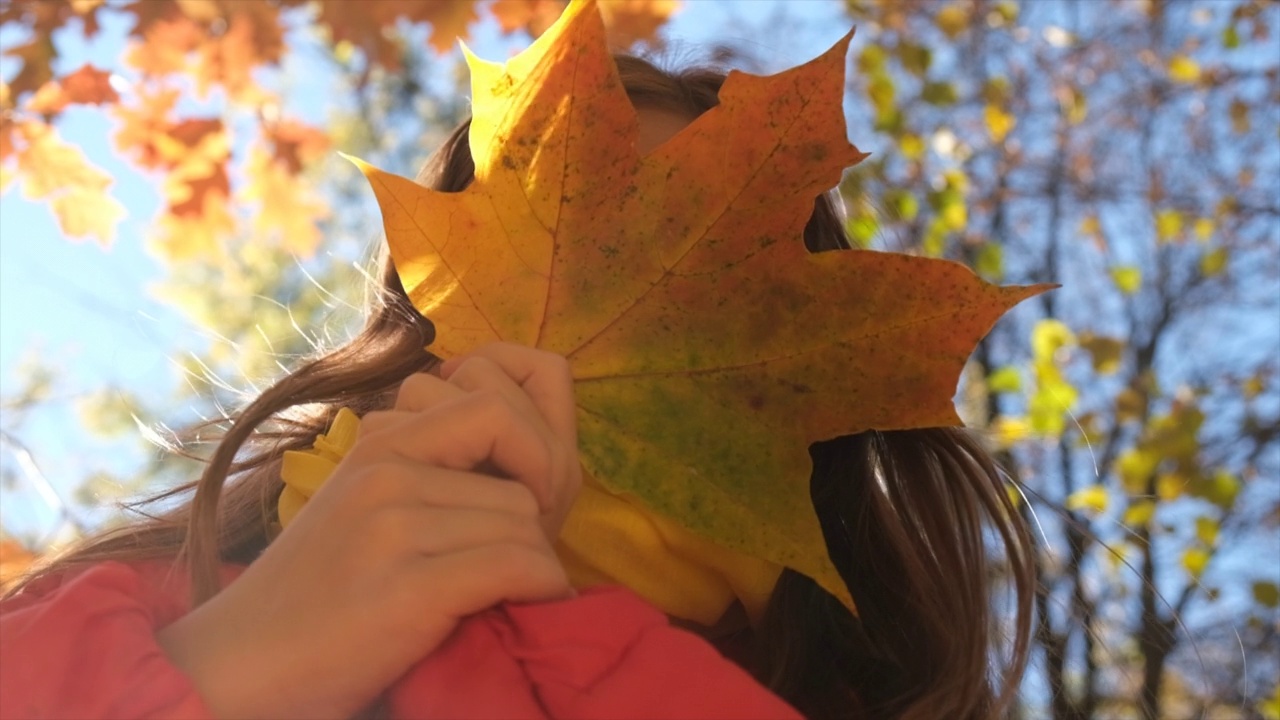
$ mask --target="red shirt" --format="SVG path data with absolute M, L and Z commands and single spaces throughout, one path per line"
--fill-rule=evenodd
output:
M 510 720 L 544 718 L 801 718 L 798 712 L 764 688 L 698 636 L 670 626 L 665 616 L 624 588 L 591 589 L 573 599 L 548 603 L 499 606 L 465 619 L 447 641 L 414 667 L 389 690 L 392 718 L 502 718 Z M 0 718 L 207 718 L 211 715 L 189 679 L 169 661 L 155 640 L 155 633 L 187 612 L 186 576 L 164 563 L 125 564 L 112 562 L 37 584 L 0 605 Z M 228 581 L 238 575 L 241 567 L 224 567 Z

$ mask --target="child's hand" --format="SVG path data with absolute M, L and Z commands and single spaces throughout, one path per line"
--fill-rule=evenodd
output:
M 329 479 L 278 539 L 228 589 L 160 633 L 160 642 L 175 663 L 192 677 L 212 711 L 220 717 L 350 717 L 444 640 L 462 617 L 505 601 L 545 601 L 573 594 L 551 545 L 581 483 L 571 377 L 562 357 L 499 343 L 445 363 L 440 378 L 420 374 L 403 382 L 394 409 L 365 416 L 359 439 Z

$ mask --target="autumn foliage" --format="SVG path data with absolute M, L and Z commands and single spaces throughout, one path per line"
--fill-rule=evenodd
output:
M 111 194 L 112 179 L 57 133 L 58 116 L 72 106 L 96 106 L 113 118 L 115 148 L 142 169 L 157 174 L 165 204 L 154 224 L 153 247 L 164 259 L 177 260 L 218 255 L 224 239 L 244 230 L 275 241 L 301 257 L 313 253 L 320 238 L 316 223 L 328 213 L 301 175 L 331 149 L 327 129 L 298 119 L 279 117 L 279 96 L 255 80 L 262 69 L 278 68 L 290 50 L 289 25 L 305 19 L 337 52 L 364 54 L 366 71 L 399 72 L 406 49 L 391 29 L 402 22 L 429 27 L 428 42 L 435 54 L 452 52 L 485 7 L 505 32 L 540 33 L 565 8 L 564 0 L 502 0 L 487 6 L 474 0 L 345 2 L 296 0 L 139 0 L 123 5 L 109 5 L 100 0 L 16 0 L 0 7 L 0 25 L 20 26 L 30 33 L 26 42 L 5 52 L 21 64 L 11 82 L 0 85 L 0 191 L 18 185 L 25 198 L 48 203 L 66 236 L 112 242 L 125 209 Z M 131 26 L 120 67 L 102 68 L 86 65 L 61 77 L 54 76 L 59 32 L 94 38 L 107 16 L 123 17 Z M 610 0 L 603 5 L 614 42 L 621 46 L 654 39 L 661 24 L 678 8 L 678 0 Z M 207 112 L 189 110 L 189 97 L 253 112 L 258 123 L 241 138 L 215 106 Z M 234 209 L 255 208 L 250 227 Z

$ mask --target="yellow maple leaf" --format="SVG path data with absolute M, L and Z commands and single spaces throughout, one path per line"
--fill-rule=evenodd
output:
M 199 207 L 188 214 L 166 213 L 160 216 L 150 240 L 151 251 L 170 262 L 179 262 L 199 258 L 204 259 L 219 258 L 225 250 L 223 240 L 237 229 L 237 221 L 229 208 L 226 195 L 218 193 L 206 193 L 199 196 Z
M 112 181 L 105 172 L 91 164 L 80 149 L 63 141 L 52 127 L 40 122 L 30 121 L 18 124 L 16 131 L 23 145 L 15 151 L 17 170 L 22 179 L 23 194 L 27 199 L 48 201 L 63 232 L 71 238 L 96 237 L 104 246 L 113 242 L 116 226 L 125 213 L 123 206 L 107 193 Z
M 302 257 L 311 257 L 322 238 L 317 222 L 328 215 L 328 207 L 323 201 L 310 192 L 308 186 L 282 162 L 261 147 L 252 149 L 245 171 L 248 181 L 238 195 L 242 201 L 259 203 L 259 207 L 253 214 L 253 226 L 256 233 L 265 238 L 274 238 L 289 252 Z
M 959 424 L 952 401 L 962 366 L 975 344 L 1006 309 L 1045 287 L 993 287 L 957 263 L 876 252 L 807 253 L 801 236 L 816 196 L 839 182 L 843 169 L 865 157 L 847 141 L 843 105 L 845 55 L 851 35 L 808 64 L 766 78 L 732 72 L 720 92 L 720 104 L 645 157 L 637 151 L 638 118 L 617 77 L 596 3 L 574 0 L 554 27 L 503 67 L 471 57 L 474 115 L 469 136 L 477 178 L 463 193 L 438 193 L 358 161 L 378 198 L 397 270 L 414 303 L 436 326 L 435 352 L 449 358 L 496 339 L 537 347 L 566 356 L 574 373 L 583 467 L 611 491 L 626 495 L 725 547 L 794 568 L 850 604 L 849 594 L 830 560 L 809 492 L 811 442 L 873 428 L 892 429 Z

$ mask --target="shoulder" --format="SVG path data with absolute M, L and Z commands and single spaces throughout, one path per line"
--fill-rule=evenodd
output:
M 208 717 L 208 712 L 188 679 L 172 665 L 155 640 L 156 631 L 185 614 L 189 606 L 188 583 L 180 565 L 172 560 L 131 563 L 105 562 L 71 568 L 39 578 L 0 604 L 0 717 Z M 229 565 L 223 571 L 232 578 L 240 569 Z
M 77 605 L 94 602 L 143 606 L 162 627 L 182 616 L 190 606 L 189 584 L 185 568 L 174 558 L 131 562 L 111 561 L 68 566 L 64 571 L 45 574 L 30 583 L 18 593 L 0 602 L 0 614 L 10 614 L 29 607 L 69 599 Z M 243 571 L 244 567 L 228 564 L 222 567 L 223 583 L 229 583 Z

